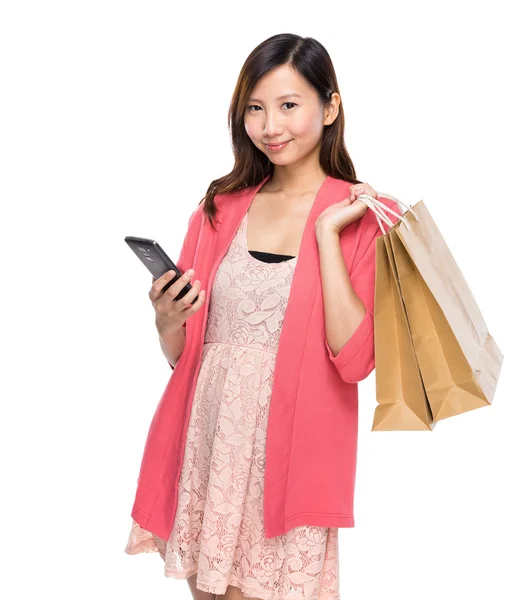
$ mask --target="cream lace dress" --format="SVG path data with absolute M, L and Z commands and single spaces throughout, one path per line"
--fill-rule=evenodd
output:
M 276 352 L 297 258 L 271 254 L 271 260 L 282 258 L 282 262 L 264 262 L 247 250 L 247 213 L 217 271 L 212 291 L 201 363 L 187 434 L 184 459 L 179 483 L 178 504 L 174 525 L 169 540 L 163 540 L 133 522 L 125 551 L 129 554 L 144 552 L 159 552 L 165 563 L 165 576 L 184 580 L 197 572 L 197 589 L 222 595 L 229 584 L 240 588 L 244 596 L 269 600 L 339 600 L 338 528 L 297 526 L 283 535 L 268 539 L 264 535 L 263 496 L 267 423 Z

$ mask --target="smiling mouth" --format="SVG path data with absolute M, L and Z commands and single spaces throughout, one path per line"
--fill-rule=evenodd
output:
M 275 144 L 265 144 L 267 148 L 274 149 L 284 146 L 290 142 L 292 140 L 287 140 L 287 141 Z

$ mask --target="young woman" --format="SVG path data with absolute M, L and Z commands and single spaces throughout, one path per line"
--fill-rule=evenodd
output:
M 229 113 L 235 164 L 231 173 L 211 183 L 205 197 L 191 217 L 178 264 L 186 274 L 163 294 L 161 290 L 174 274 L 167 273 L 153 283 L 149 295 L 155 309 L 160 343 L 173 372 L 151 425 L 142 462 L 126 553 L 159 552 L 165 561 L 165 576 L 188 580 L 194 600 L 288 599 L 331 600 L 339 599 L 338 527 L 354 527 L 353 510 L 357 429 L 357 383 L 374 369 L 373 312 L 376 237 L 382 233 L 373 212 L 357 197 L 363 193 L 378 197 L 370 185 L 358 181 L 344 142 L 344 115 L 333 65 L 324 47 L 314 39 L 283 33 L 265 40 L 248 57 L 239 76 Z M 190 279 L 193 288 L 181 301 L 173 299 Z M 386 199 L 377 198 L 397 211 L 398 206 Z

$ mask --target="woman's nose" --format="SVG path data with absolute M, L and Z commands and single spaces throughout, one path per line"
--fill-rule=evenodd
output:
M 266 115 L 265 120 L 263 131 L 263 134 L 267 137 L 272 137 L 280 135 L 282 129 L 279 122 L 274 115 L 270 116 Z

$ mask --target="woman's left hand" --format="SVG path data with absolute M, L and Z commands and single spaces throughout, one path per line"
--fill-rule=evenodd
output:
M 333 204 L 322 211 L 316 220 L 315 226 L 315 230 L 329 230 L 338 234 L 347 225 L 363 216 L 368 209 L 367 205 L 356 198 L 362 194 L 367 194 L 373 198 L 377 198 L 377 193 L 367 182 L 351 185 L 349 198 Z

